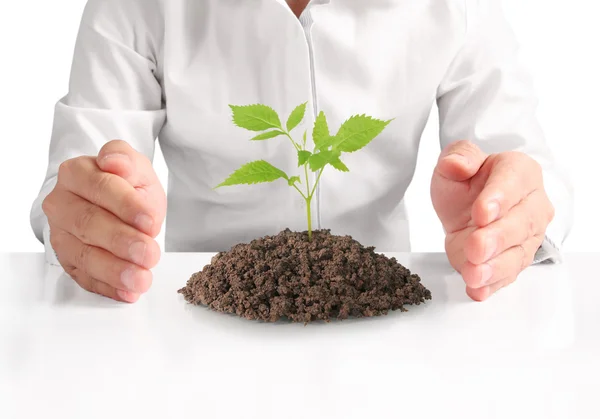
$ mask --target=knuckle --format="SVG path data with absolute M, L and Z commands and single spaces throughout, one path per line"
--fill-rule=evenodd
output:
M 65 271 L 69 276 L 72 279 L 81 286 L 83 287 L 82 283 L 81 282 L 81 275 L 79 270 L 75 267 L 69 264 L 63 263 L 62 265 Z
M 72 176 L 75 169 L 80 168 L 83 163 L 84 157 L 73 157 L 75 158 L 68 159 L 62 162 L 59 166 L 57 176 L 57 183 L 61 184 L 63 183 Z
M 135 189 L 131 189 L 124 194 L 121 207 L 122 215 L 127 221 L 135 221 L 135 217 L 141 214 L 149 216 L 154 224 L 156 225 L 159 208 L 150 201 L 146 202 Z
M 63 267 L 65 271 L 74 282 L 82 289 L 89 292 L 95 292 L 94 281 L 88 278 L 88 276 L 80 269 L 72 265 L 68 264 L 64 264 Z
M 523 271 L 529 264 L 528 262 L 529 256 L 528 256 L 526 248 L 521 244 L 517 246 L 518 251 L 520 263 L 519 272 Z
M 453 269 L 460 273 L 465 262 L 465 261 L 463 252 L 458 251 L 454 243 L 455 240 L 447 236 L 445 242 L 445 251 L 448 260 Z
M 502 156 L 504 158 L 495 160 L 496 168 L 502 170 L 503 176 L 507 181 L 506 185 L 510 185 L 510 187 L 520 187 L 522 184 L 522 180 L 518 168 L 519 165 L 517 160 L 509 157 L 510 156 Z
M 115 253 L 119 249 L 126 249 L 127 243 L 134 242 L 130 236 L 124 229 L 122 226 L 118 226 L 113 229 L 114 230 L 111 234 L 111 236 L 109 244 L 111 253 Z
M 540 163 L 535 159 L 524 153 L 520 153 L 522 157 L 521 158 L 522 161 L 530 166 L 530 167 L 535 173 L 539 173 L 541 175 L 542 171 L 542 167 Z
M 110 188 L 114 178 L 111 174 L 103 172 L 98 172 L 93 175 L 92 179 L 92 183 L 91 198 L 93 203 L 97 205 L 101 202 L 103 197 Z
M 82 241 L 88 241 L 91 229 L 91 225 L 98 212 L 98 208 L 93 205 L 88 205 L 79 212 L 76 216 L 74 220 L 74 227 L 77 234 Z
M 503 158 L 510 161 L 521 161 L 524 159 L 525 155 L 521 152 L 516 151 L 512 150 L 508 150 L 510 151 L 503 152 L 502 155 Z
M 87 290 L 92 293 L 97 294 L 99 294 L 98 285 L 97 281 L 93 279 L 90 279 L 87 284 Z
M 480 288 L 480 282 L 477 275 L 476 270 L 473 265 L 466 263 L 463 267 L 461 274 L 466 285 L 471 288 Z
M 534 214 L 530 213 L 529 213 L 526 218 L 526 239 L 529 239 L 533 237 L 537 234 L 538 230 L 537 225 L 537 218 Z
M 467 258 L 472 261 L 474 257 L 477 259 L 479 258 L 479 254 L 483 252 L 486 242 L 486 230 L 478 229 L 469 235 L 466 239 L 463 246 L 463 250 L 469 257 Z
M 85 272 L 88 272 L 89 261 L 92 249 L 92 247 L 86 244 L 82 244 L 79 249 L 76 253 L 74 258 L 75 260 L 75 265 L 79 268 Z
M 62 245 L 61 234 L 56 232 L 55 230 L 51 228 L 50 231 L 50 244 L 53 250 L 57 252 L 58 253 L 62 247 Z
M 57 183 L 61 183 L 68 174 L 70 170 L 73 163 L 73 159 L 69 159 L 62 162 L 59 166 L 57 174 Z
M 41 206 L 43 212 L 48 218 L 52 218 L 55 213 L 55 211 L 54 192 L 50 192 L 44 199 Z

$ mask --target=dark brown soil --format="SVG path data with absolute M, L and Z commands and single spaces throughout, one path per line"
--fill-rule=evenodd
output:
M 228 251 L 217 254 L 202 271 L 192 275 L 186 286 L 179 291 L 188 303 L 207 306 L 216 311 L 236 314 L 247 319 L 274 322 L 282 318 L 305 323 L 317 320 L 344 319 L 351 317 L 369 317 L 387 314 L 391 310 L 406 311 L 404 305 L 419 304 L 431 299 L 431 293 L 420 282 L 420 278 L 398 263 L 396 259 L 375 253 L 374 247 L 365 247 L 349 236 L 334 236 L 327 230 L 315 231 L 309 243 L 307 232 L 299 233 L 287 229 L 275 236 L 267 236 L 245 244 L 237 244 Z

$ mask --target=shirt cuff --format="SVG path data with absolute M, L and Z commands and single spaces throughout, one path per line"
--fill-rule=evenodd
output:
M 533 261 L 533 265 L 544 263 L 562 263 L 563 260 L 561 251 L 558 245 L 554 242 L 546 235 L 544 240 L 535 255 Z
M 45 251 L 45 259 L 48 264 L 55 266 L 61 266 L 60 262 L 59 262 L 56 254 L 50 243 L 50 229 L 48 223 L 46 223 L 43 229 L 43 240 Z

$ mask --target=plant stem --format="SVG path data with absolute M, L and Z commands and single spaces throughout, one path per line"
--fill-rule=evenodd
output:
M 312 227 L 311 223 L 312 219 L 311 208 L 311 203 L 312 197 L 310 194 L 310 186 L 308 170 L 308 163 L 304 163 L 304 169 L 306 181 L 307 194 L 305 199 L 307 204 L 308 229 L 309 241 L 312 239 Z
M 300 194 L 305 200 L 309 198 L 294 184 L 295 185 L 292 185 Z
M 306 195 L 294 184 L 293 186 L 300 194 L 304 199 L 306 203 L 307 218 L 308 228 L 308 233 L 309 241 L 313 240 L 312 239 L 312 221 L 311 202 L 316 186 L 316 182 L 313 189 L 311 193 L 311 191 L 309 175 L 308 170 L 308 162 L 304 163 L 304 168 L 306 183 Z M 294 147 L 297 151 L 305 150 L 306 146 L 305 140 L 302 146 L 295 142 L 289 133 L 281 127 L 281 130 L 289 139 L 292 143 Z M 320 177 L 322 170 L 317 179 L 317 184 Z
M 282 132 L 289 138 L 293 145 L 296 150 L 299 151 L 301 150 L 301 148 L 293 139 L 289 133 L 285 130 L 281 129 Z
M 308 197 L 308 199 L 312 199 L 313 196 L 316 190 L 318 184 L 320 180 L 322 174 L 324 170 L 324 168 L 322 168 L 319 173 L 312 190 L 309 194 Z
M 305 198 L 307 211 L 308 231 L 308 236 L 310 242 L 312 239 L 312 228 L 311 209 L 311 200 L 312 199 L 308 198 L 306 200 Z

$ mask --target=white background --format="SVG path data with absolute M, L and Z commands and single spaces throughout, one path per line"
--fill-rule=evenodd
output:
M 3 1 L 0 10 L 0 147 L 0 252 L 43 251 L 30 229 L 29 211 L 44 178 L 54 103 L 66 93 L 73 48 L 85 0 L 39 0 L 17 1 Z M 600 136 L 597 132 L 600 115 L 600 24 L 600 6 L 594 0 L 572 0 L 565 2 L 542 0 L 504 0 L 505 11 L 522 44 L 522 56 L 535 78 L 540 104 L 538 115 L 546 133 L 548 142 L 570 174 L 576 190 L 575 225 L 564 247 L 565 251 L 600 251 L 600 224 L 597 220 L 598 214 Z M 443 251 L 443 236 L 429 200 L 429 178 L 439 151 L 437 137 L 437 119 L 434 111 L 423 138 L 416 176 L 407 196 L 411 221 L 413 249 L 417 251 Z M 154 163 L 162 181 L 166 186 L 166 167 L 159 150 Z M 162 246 L 163 234 L 159 238 Z

